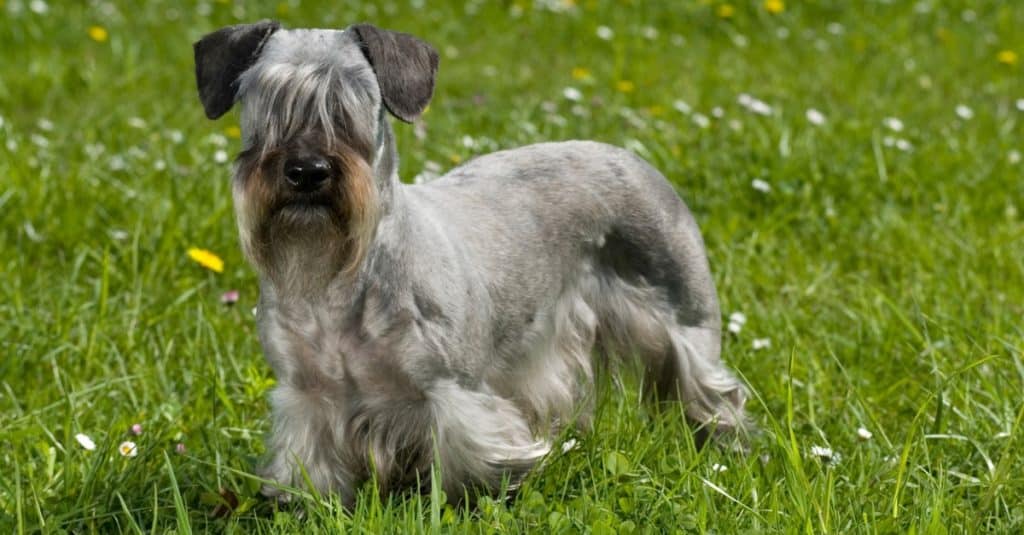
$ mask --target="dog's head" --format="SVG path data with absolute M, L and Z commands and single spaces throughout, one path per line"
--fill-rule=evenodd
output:
M 342 30 L 284 30 L 274 20 L 223 28 L 202 38 L 194 46 L 198 92 L 208 118 L 217 119 L 240 101 L 243 148 L 237 160 L 233 189 L 243 249 L 260 270 L 270 270 L 291 243 L 322 259 L 340 259 L 344 271 L 357 266 L 375 227 L 381 194 L 393 170 L 381 172 L 377 169 L 390 136 L 384 110 L 409 123 L 421 114 L 431 98 L 438 61 L 436 50 L 413 36 L 361 24 Z

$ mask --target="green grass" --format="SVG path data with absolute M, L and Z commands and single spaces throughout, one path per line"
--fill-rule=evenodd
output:
M 1024 164 L 1012 162 L 1024 147 L 1024 70 L 996 61 L 1001 49 L 1024 55 L 1024 4 L 995 1 L 791 1 L 775 16 L 758 1 L 738 1 L 731 19 L 718 18 L 719 1 L 592 1 L 562 13 L 524 2 L 430 2 L 418 12 L 407 2 L 246 2 L 244 7 L 218 2 L 50 2 L 46 14 L 33 13 L 29 1 L 0 1 L 0 480 L 0 532 L 430 532 L 923 532 L 1024 531 L 1024 221 Z M 256 280 L 239 253 L 229 191 L 229 164 L 215 161 L 216 151 L 236 152 L 236 114 L 206 122 L 194 89 L 191 42 L 221 25 L 277 17 L 287 26 L 341 27 L 363 19 L 423 36 L 443 53 L 436 95 L 416 137 L 412 126 L 396 126 L 406 181 L 432 162 L 446 168 L 477 153 L 544 140 L 591 138 L 634 148 L 672 179 L 702 225 L 725 314 L 741 311 L 749 318 L 741 333 L 726 335 L 724 355 L 756 393 L 749 407 L 762 432 L 747 456 L 711 448 L 697 451 L 678 411 L 656 412 L 638 400 L 636 381 L 604 382 L 594 431 L 530 476 L 515 500 L 485 500 L 474 510 L 450 509 L 434 494 L 379 501 L 367 487 L 353 512 L 327 497 L 301 495 L 299 510 L 278 510 L 255 497 L 259 483 L 252 475 L 268 425 L 266 393 L 273 380 L 258 347 L 250 311 L 257 297 Z M 207 272 L 186 257 L 190 246 L 209 248 L 226 260 L 223 274 Z M 771 105 L 771 116 L 753 114 L 737 103 L 744 92 Z M 221 491 L 240 502 L 231 515 L 216 517 Z M 710 119 L 707 129 L 673 105 L 678 99 Z M 813 446 L 828 446 L 842 457 L 825 463 L 810 452 Z M 138 457 L 121 457 L 116 446 L 128 438 L 138 442 Z M 237 307 L 220 305 L 222 291 L 240 289 Z M 91 435 L 98 448 L 86 452 L 73 437 Z M 804 117 L 810 107 L 827 117 L 819 127 Z M 109 32 L 103 43 L 89 39 L 92 24 Z M 562 95 L 571 85 L 584 95 L 577 105 Z M 890 115 L 906 124 L 900 133 L 883 126 Z M 974 111 L 969 121 L 954 113 L 959 103 Z M 610 41 L 596 36 L 601 24 L 614 30 Z M 751 187 L 756 178 L 771 185 L 767 194 Z M 141 437 L 128 436 L 133 422 L 145 426 Z M 860 426 L 874 433 L 870 441 L 857 438 Z M 759 338 L 770 338 L 770 348 L 753 349 Z

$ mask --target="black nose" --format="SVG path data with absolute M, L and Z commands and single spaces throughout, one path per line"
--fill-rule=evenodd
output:
M 331 165 L 327 160 L 321 157 L 315 156 L 314 157 L 296 158 L 286 160 L 284 173 L 289 184 L 295 189 L 301 191 L 311 191 L 316 189 L 329 178 L 331 171 Z

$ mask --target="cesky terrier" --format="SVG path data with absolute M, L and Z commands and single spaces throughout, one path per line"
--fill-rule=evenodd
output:
M 629 151 L 590 141 L 543 143 L 477 157 L 426 185 L 400 183 L 394 136 L 386 112 L 408 123 L 418 118 L 432 96 L 439 56 L 431 46 L 412 36 L 361 23 L 344 30 L 284 29 L 275 21 L 224 27 L 194 44 L 198 92 L 208 118 L 219 118 L 240 100 L 243 149 L 237 158 L 232 190 L 242 248 L 259 274 L 261 289 L 257 318 L 260 342 L 279 382 L 270 396 L 274 423 L 268 442 L 265 494 L 286 498 L 284 487 L 311 485 L 351 503 L 361 484 L 374 478 L 382 492 L 424 488 L 436 472 L 449 499 L 458 501 L 473 490 L 492 493 L 517 482 L 549 451 L 551 438 L 566 425 L 586 426 L 593 407 L 595 357 L 636 355 L 656 396 L 680 401 L 690 422 L 719 434 L 743 428 L 745 388 L 720 361 L 721 316 L 702 238 L 691 214 L 661 173 Z

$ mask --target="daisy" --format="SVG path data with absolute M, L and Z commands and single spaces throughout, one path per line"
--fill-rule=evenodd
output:
M 614 33 L 612 29 L 606 26 L 597 26 L 596 33 L 597 37 L 603 40 L 608 41 L 614 37 Z
M 955 111 L 956 115 L 963 120 L 970 120 L 974 117 L 974 113 L 972 109 L 964 104 L 956 105 Z
M 901 132 L 904 128 L 904 124 L 900 119 L 893 117 L 888 117 L 883 120 L 883 125 L 887 128 L 895 132 Z
M 764 180 L 760 179 L 754 179 L 751 183 L 751 187 L 760 192 L 765 193 L 770 192 L 772 188 L 770 184 Z
M 75 439 L 81 446 L 83 448 L 88 451 L 93 451 L 96 449 L 96 445 L 92 439 L 87 435 L 80 433 L 75 435 Z
M 579 90 L 573 87 L 565 87 L 562 93 L 564 98 L 571 101 L 576 102 L 582 100 L 583 95 Z
M 809 122 L 817 126 L 823 125 L 826 121 L 825 117 L 819 110 L 812 108 L 806 111 L 806 117 Z
M 120 444 L 118 448 L 119 453 L 123 456 L 128 457 L 136 457 L 138 453 L 137 444 L 131 441 L 125 441 Z
M 870 440 L 873 436 L 873 433 L 867 429 L 863 427 L 858 427 L 857 432 L 858 438 L 864 441 Z
M 766 349 L 771 347 L 771 340 L 768 338 L 757 338 L 752 341 L 752 349 L 757 350 Z

